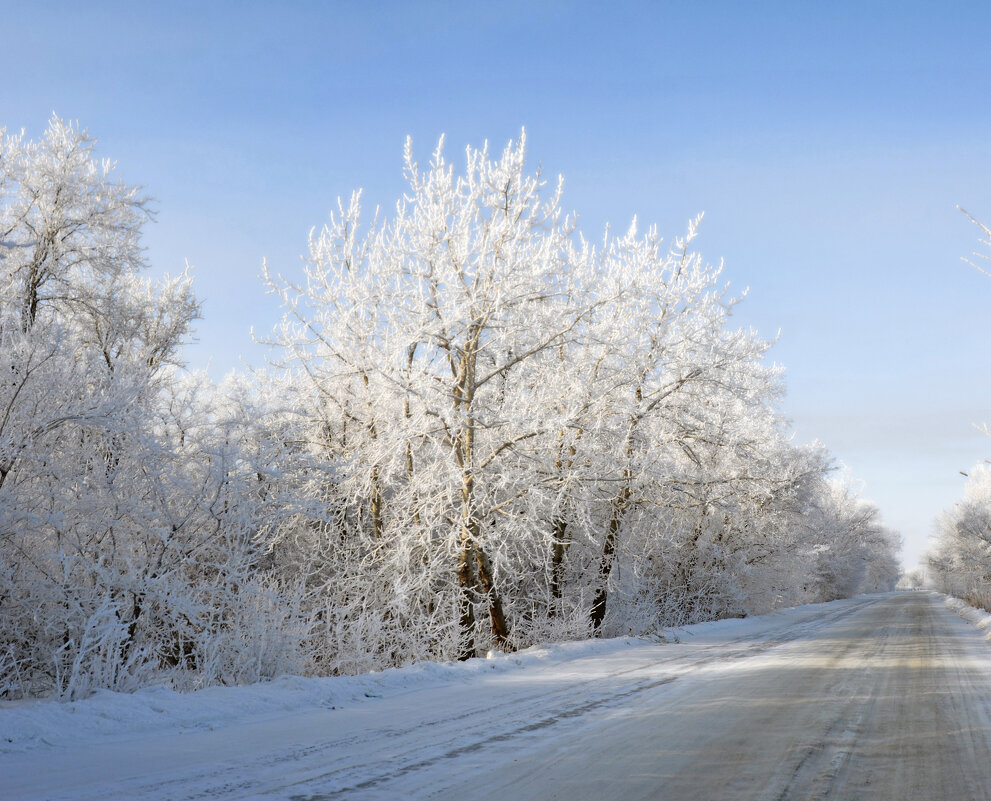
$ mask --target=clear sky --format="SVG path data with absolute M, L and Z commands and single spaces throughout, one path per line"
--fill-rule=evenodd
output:
M 964 469 L 991 455 L 991 441 L 973 426 L 991 418 L 990 280 L 960 261 L 977 246 L 977 229 L 956 210 L 957 203 L 991 222 L 991 2 L 469 2 L 28 2 L 0 0 L 0 124 L 39 136 L 53 111 L 88 128 L 127 181 L 146 185 L 159 213 L 147 234 L 148 255 L 157 272 L 176 272 L 193 263 L 205 314 L 188 361 L 219 376 L 244 361 L 261 365 L 265 353 L 250 340 L 249 326 L 267 332 L 280 312 L 258 280 L 263 256 L 282 273 L 297 271 L 310 227 L 322 224 L 338 196 L 365 186 L 367 203 L 390 207 L 402 189 L 401 151 L 407 133 L 424 161 L 445 131 L 450 154 L 487 139 L 500 146 L 526 126 L 532 162 L 565 177 L 565 206 L 578 212 L 581 226 L 596 237 L 607 220 L 624 229 L 634 213 L 673 239 L 697 212 L 707 212 L 698 245 L 711 261 L 725 260 L 727 280 L 751 294 L 738 309 L 737 320 L 779 340 L 773 358 L 786 366 L 789 393 L 783 407 L 800 441 L 822 440 L 906 538 L 905 561 L 910 567 L 924 548 L 936 514 L 961 496 Z

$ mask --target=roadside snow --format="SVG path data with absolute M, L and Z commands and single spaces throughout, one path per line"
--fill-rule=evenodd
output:
M 424 664 L 355 677 L 312 679 L 290 677 L 242 688 L 215 688 L 182 695 L 157 687 L 130 695 L 103 693 L 70 705 L 39 701 L 0 705 L 0 798 L 22 801 L 381 801 L 385 799 L 515 801 L 597 801 L 609 797 L 670 799 L 863 798 L 892 801 L 908 798 L 963 798 L 991 801 L 986 755 L 991 751 L 991 654 L 986 636 L 991 617 L 933 592 L 900 592 L 796 608 L 752 619 L 730 620 L 661 631 L 654 638 L 562 643 L 460 663 Z
M 575 672 L 592 680 L 606 664 L 613 665 L 620 659 L 634 663 L 657 658 L 658 649 L 674 645 L 707 647 L 738 641 L 759 641 L 782 628 L 818 618 L 824 609 L 840 609 L 858 602 L 858 598 L 826 604 L 800 606 L 753 618 L 724 620 L 664 630 L 653 638 L 621 638 L 540 645 L 512 654 L 495 653 L 466 662 L 424 663 L 357 676 L 320 678 L 288 676 L 264 683 L 239 687 L 215 687 L 184 694 L 159 686 L 129 694 L 101 691 L 83 700 L 67 703 L 39 700 L 0 703 L 0 754 L 50 747 L 68 747 L 78 743 L 118 742 L 153 735 L 157 737 L 218 729 L 324 709 L 351 709 L 375 699 L 400 695 L 416 690 L 463 684 L 495 675 L 533 674 L 533 678 Z
M 961 617 L 968 622 L 987 633 L 987 638 L 991 641 L 991 615 L 982 609 L 976 608 L 967 604 L 962 600 L 958 598 L 940 593 L 933 594 L 944 598 L 943 602 L 946 607 L 954 611 Z

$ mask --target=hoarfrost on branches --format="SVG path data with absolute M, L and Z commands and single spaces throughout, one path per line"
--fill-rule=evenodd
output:
M 734 299 L 719 282 L 720 271 L 691 250 L 698 221 L 669 249 L 654 230 L 606 236 L 597 247 L 582 237 L 561 209 L 561 180 L 545 199 L 543 177 L 526 173 L 524 137 L 493 158 L 487 148 L 467 150 L 465 174 L 457 178 L 440 145 L 423 171 L 406 145 L 405 166 L 410 188 L 392 220 L 375 219 L 363 233 L 358 194 L 311 238 L 309 265 L 302 283 L 267 273 L 270 289 L 283 300 L 287 316 L 274 337 L 293 397 L 303 402 L 293 440 L 309 442 L 307 492 L 324 504 L 324 517 L 294 520 L 282 536 L 287 565 L 320 565 L 307 580 L 324 619 L 335 619 L 335 635 L 368 648 L 367 662 L 472 656 L 479 647 L 517 648 L 547 636 L 583 636 L 758 611 L 835 592 L 802 576 L 810 555 L 832 547 L 844 524 L 823 518 L 813 533 L 801 523 L 812 505 L 830 504 L 829 459 L 821 450 L 792 447 L 774 407 L 781 391 L 779 371 L 762 362 L 769 344 L 728 324 Z
M 358 192 L 310 236 L 306 269 L 299 277 L 264 274 L 284 310 L 270 370 L 232 376 L 218 386 L 183 368 L 182 348 L 200 311 L 189 274 L 149 281 L 139 235 L 151 212 L 141 189 L 121 183 L 84 130 L 54 118 L 39 142 L 4 134 L 0 154 L 0 694 L 79 697 L 99 687 L 126 691 L 157 681 L 179 688 L 254 681 L 281 673 L 352 673 L 428 659 L 467 659 L 488 648 L 511 650 L 543 640 L 647 632 L 666 625 L 753 613 L 892 585 L 896 540 L 854 492 L 829 480 L 830 458 L 821 446 L 793 446 L 776 406 L 783 391 L 780 370 L 765 361 L 770 343 L 730 322 L 736 297 L 694 247 L 698 219 L 669 247 L 654 228 L 587 240 L 562 208 L 562 183 L 528 171 L 523 136 L 498 153 L 468 147 L 460 169 L 438 148 L 421 168 L 408 141 L 403 160 L 409 188 L 392 213 L 364 221 Z

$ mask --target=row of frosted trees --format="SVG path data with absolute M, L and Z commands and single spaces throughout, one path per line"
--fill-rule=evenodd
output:
M 652 229 L 586 242 L 539 175 L 527 174 L 523 138 L 498 156 L 469 148 L 464 172 L 456 173 L 439 148 L 425 169 L 406 151 L 407 194 L 389 219 L 362 224 L 357 195 L 311 238 L 305 276 L 266 276 L 286 313 L 271 342 L 280 361 L 264 374 L 231 377 L 219 387 L 182 370 L 181 347 L 199 310 L 187 276 L 155 282 L 145 279 L 139 232 L 148 215 L 139 191 L 113 180 L 113 165 L 97 162 L 86 133 L 55 118 L 41 141 L 5 135 L 0 156 L 0 693 L 77 697 L 97 687 L 126 690 L 164 680 L 180 688 L 251 681 L 285 672 L 332 674 L 433 659 L 468 658 L 486 648 L 516 649 L 541 640 L 630 633 L 887 588 L 897 579 L 896 538 L 879 524 L 877 510 L 828 477 L 829 457 L 820 447 L 793 446 L 775 407 L 782 391 L 779 371 L 763 360 L 769 344 L 730 323 L 733 304 L 715 269 L 690 249 L 695 226 L 669 249 Z
M 963 498 L 952 507 L 944 511 L 937 520 L 935 536 L 923 561 L 929 583 L 940 591 L 963 599 L 972 605 L 991 611 L 991 468 L 987 461 L 964 474 L 967 478 Z M 988 251 L 991 247 L 991 229 L 964 210 L 960 209 L 980 230 L 980 243 L 983 249 L 972 254 L 979 262 L 963 259 L 989 277 L 991 273 L 984 265 L 991 261 Z M 984 425 L 983 432 L 991 437 L 991 427 Z
M 936 537 L 926 558 L 928 578 L 933 586 L 940 591 L 966 600 L 969 604 L 991 610 L 991 469 L 986 465 L 978 465 L 969 474 L 962 500 L 944 512 L 937 521 Z

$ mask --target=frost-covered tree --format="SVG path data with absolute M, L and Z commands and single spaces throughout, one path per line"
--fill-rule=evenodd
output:
M 97 686 L 128 690 L 156 677 L 173 677 L 176 684 L 258 677 L 245 667 L 244 632 L 232 633 L 252 588 L 253 525 L 236 448 L 224 438 L 225 414 L 200 382 L 179 374 L 180 349 L 199 310 L 188 275 L 155 281 L 146 278 L 139 233 L 149 214 L 139 189 L 116 180 L 112 163 L 95 159 L 93 139 L 77 127 L 53 117 L 42 139 L 28 142 L 23 135 L 0 137 L 0 651 L 0 685 L 7 692 L 50 691 L 73 698 Z
M 829 466 L 826 457 L 789 445 L 775 406 L 781 393 L 779 371 L 762 362 L 769 343 L 729 324 L 733 303 L 715 268 L 690 249 L 696 226 L 669 249 L 654 230 L 606 236 L 598 247 L 579 236 L 561 210 L 561 183 L 547 195 L 540 175 L 527 174 L 523 138 L 495 157 L 470 147 L 460 176 L 438 148 L 426 169 L 418 167 L 408 143 L 404 159 L 409 190 L 392 217 L 362 224 L 358 194 L 312 236 L 304 280 L 268 275 L 269 287 L 283 302 L 287 315 L 271 341 L 279 348 L 284 395 L 297 404 L 285 419 L 285 440 L 295 442 L 284 476 L 295 489 L 299 514 L 286 516 L 272 542 L 273 555 L 288 574 L 300 564 L 314 615 L 326 628 L 325 665 L 341 670 L 349 648 L 364 650 L 363 664 L 473 655 L 480 643 L 513 649 L 542 636 L 575 636 L 762 610 L 801 594 L 764 592 L 767 581 L 799 587 L 805 570 L 793 531 Z
M 959 210 L 964 214 L 980 229 L 982 238 L 978 241 L 986 249 L 991 247 L 991 228 L 976 218 L 964 209 L 958 206 Z M 969 258 L 964 257 L 964 261 L 991 278 L 991 272 L 987 268 Z M 987 262 L 991 261 L 991 257 L 985 252 L 979 251 L 975 251 L 972 256 L 982 262 Z
M 543 482 L 534 465 L 521 457 L 520 444 L 555 431 L 553 408 L 543 399 L 552 384 L 539 378 L 558 367 L 552 354 L 567 343 L 586 310 L 571 303 L 564 255 L 568 224 L 559 210 L 559 193 L 543 198 L 541 179 L 525 173 L 523 139 L 492 159 L 487 149 L 467 151 L 467 175 L 457 178 L 439 146 L 426 172 L 418 168 L 407 145 L 405 164 L 411 192 L 388 224 L 374 224 L 361 237 L 357 195 L 312 241 L 305 285 L 269 278 L 290 311 L 276 339 L 313 388 L 319 423 L 334 443 L 325 452 L 341 462 L 341 514 L 369 554 L 380 554 L 400 538 L 421 537 L 419 562 L 431 565 L 439 554 L 450 554 L 449 576 L 428 583 L 437 599 L 430 604 L 456 608 L 458 653 L 464 658 L 475 653 L 477 607 L 483 607 L 491 640 L 503 647 L 511 644 L 513 622 L 506 607 L 499 558 L 528 537 L 527 494 Z
M 902 574 L 896 556 L 902 542 L 897 534 L 884 526 L 877 505 L 859 496 L 847 480 L 832 480 L 823 483 L 818 497 L 809 507 L 806 517 L 809 549 L 804 553 L 810 567 L 808 587 L 812 601 L 827 601 L 867 592 L 891 591 Z
M 938 519 L 935 540 L 927 556 L 929 578 L 937 589 L 964 599 L 976 606 L 991 608 L 991 468 L 986 464 L 979 464 L 969 471 L 963 497 L 950 509 L 944 511 Z
M 929 577 L 934 586 L 941 591 L 963 598 L 972 604 L 991 610 L 991 471 L 985 463 L 976 466 L 968 473 L 963 498 L 950 509 L 944 511 L 937 520 L 935 540 L 924 559 L 927 564 Z M 981 230 L 980 244 L 985 248 L 991 247 L 991 229 L 961 208 L 960 210 Z M 986 252 L 977 251 L 972 254 L 974 258 L 984 262 L 991 260 Z M 966 262 L 989 276 L 988 270 L 977 262 L 964 258 Z M 991 430 L 986 423 L 982 430 L 991 437 Z
M 515 649 L 543 640 L 657 630 L 661 626 L 757 612 L 886 585 L 892 577 L 895 542 L 869 506 L 828 482 L 829 457 L 820 447 L 794 447 L 776 407 L 782 392 L 780 370 L 764 362 L 769 343 L 731 323 L 734 303 L 719 270 L 692 250 L 697 222 L 669 247 L 653 228 L 587 241 L 561 209 L 561 188 L 528 171 L 523 137 L 497 155 L 468 147 L 464 169 L 455 170 L 440 145 L 424 168 L 405 150 L 408 191 L 392 213 L 363 222 L 358 194 L 311 236 L 305 274 L 298 280 L 267 273 L 268 287 L 284 304 L 273 371 L 232 376 L 219 386 L 182 369 L 182 346 L 199 311 L 188 275 L 149 281 L 139 239 L 149 211 L 140 190 L 116 180 L 113 164 L 96 160 L 91 138 L 55 117 L 40 141 L 3 135 L 0 168 L 0 694 L 47 692 L 73 699 L 97 687 L 128 690 L 159 680 L 179 688 L 250 681 L 282 672 L 350 673 L 431 658 L 469 658 L 484 648 Z

